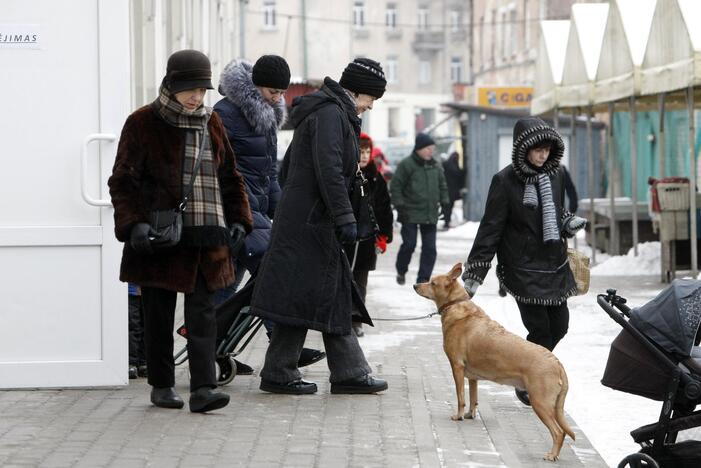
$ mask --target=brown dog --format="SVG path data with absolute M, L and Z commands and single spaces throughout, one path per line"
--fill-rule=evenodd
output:
M 568 380 L 563 366 L 553 354 L 544 347 L 529 342 L 509 332 L 495 321 L 490 319 L 484 311 L 471 301 L 461 284 L 457 281 L 462 271 L 462 265 L 458 262 L 448 274 L 433 277 L 429 283 L 416 284 L 414 288 L 419 295 L 435 301 L 441 316 L 444 350 L 450 362 L 457 392 L 458 404 L 457 413 L 450 418 L 454 420 L 472 419 L 476 416 L 478 380 L 486 380 L 527 390 L 533 410 L 549 430 L 553 440 L 552 448 L 545 454 L 544 459 L 553 461 L 557 460 L 566 434 L 574 440 L 576 436 L 565 419 L 563 407 L 568 388 Z M 465 413 L 464 383 L 466 377 L 469 384 L 469 411 Z

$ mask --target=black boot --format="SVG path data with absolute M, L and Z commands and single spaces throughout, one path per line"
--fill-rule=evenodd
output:
M 331 394 L 369 394 L 387 390 L 388 386 L 387 382 L 382 379 L 373 378 L 368 374 L 359 377 L 331 384 Z
M 184 406 L 184 402 L 180 396 L 175 391 L 174 387 L 157 388 L 153 386 L 151 393 L 151 401 L 155 406 L 165 408 L 179 409 Z
M 326 353 L 322 351 L 314 349 L 307 348 L 303 348 L 300 354 L 297 366 L 299 368 L 307 366 L 315 363 L 325 358 L 326 357 Z
M 298 395 L 317 393 L 317 386 L 315 383 L 306 381 L 300 379 L 285 383 L 278 383 L 261 379 L 260 388 L 261 390 L 272 393 Z
M 517 398 L 525 405 L 527 406 L 531 406 L 531 405 L 528 393 L 526 390 L 523 390 L 515 389 L 515 393 Z
M 204 413 L 222 408 L 228 405 L 231 397 L 227 394 L 215 391 L 209 387 L 201 387 L 190 394 L 189 405 L 190 411 L 194 413 Z

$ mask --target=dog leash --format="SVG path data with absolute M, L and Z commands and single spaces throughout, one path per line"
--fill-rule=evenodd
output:
M 439 315 L 449 307 L 458 303 L 466 301 L 468 299 L 462 298 L 460 299 L 454 300 L 447 303 L 442 306 L 436 311 L 426 315 L 418 317 L 398 318 L 377 318 L 371 317 L 371 320 L 384 321 L 400 321 L 419 320 L 429 318 L 434 316 Z
M 439 314 L 439 310 L 426 315 L 418 317 L 396 318 L 379 318 L 371 317 L 371 320 L 376 321 L 400 321 L 419 320 L 429 318 L 431 317 Z

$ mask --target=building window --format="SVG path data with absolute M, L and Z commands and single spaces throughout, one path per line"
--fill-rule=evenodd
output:
M 523 0 L 524 21 L 523 25 L 524 29 L 524 47 L 527 51 L 530 47 L 530 17 L 527 0 Z
M 263 17 L 264 27 L 267 29 L 274 29 L 276 26 L 276 8 L 275 1 L 270 0 L 266 0 L 263 5 Z
M 387 83 L 393 84 L 398 82 L 398 62 L 396 57 L 388 57 L 387 61 L 386 76 Z
M 496 54 L 497 32 L 497 9 L 492 9 L 491 13 L 490 36 L 490 62 L 493 67 L 496 63 Z
M 517 30 L 516 26 L 517 22 L 517 12 L 514 6 L 509 10 L 509 22 L 507 30 L 507 56 L 513 56 L 516 52 L 516 42 Z
M 462 16 L 461 11 L 457 9 L 450 10 L 450 28 L 451 32 L 459 32 L 462 28 Z
M 431 65 L 430 61 L 424 60 L 419 61 L 419 79 L 418 77 L 419 84 L 426 84 L 430 83 L 431 79 Z
M 479 58 L 480 68 L 483 69 L 485 68 L 485 40 L 486 36 L 485 31 L 485 17 L 481 15 L 479 22 L 480 25 L 478 38 L 479 42 Z
M 452 57 L 451 60 L 451 70 L 450 68 L 451 83 L 462 83 L 462 57 Z
M 355 29 L 360 29 L 365 27 L 365 1 L 355 1 L 353 8 L 353 25 Z
M 388 3 L 386 11 L 386 27 L 391 30 L 396 29 L 397 17 L 397 8 L 395 3 Z
M 418 29 L 421 30 L 427 30 L 428 28 L 428 16 L 429 12 L 427 7 L 419 7 L 418 12 Z

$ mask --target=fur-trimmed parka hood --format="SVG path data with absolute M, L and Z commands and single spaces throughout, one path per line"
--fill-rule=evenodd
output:
M 554 129 L 541 119 L 536 117 L 527 117 L 518 120 L 514 127 L 513 136 L 512 164 L 517 177 L 525 183 L 534 183 L 537 179 L 539 173 L 543 172 L 550 175 L 556 172 L 564 153 L 564 144 L 562 138 Z M 529 150 L 535 147 L 545 141 L 550 141 L 552 144 L 549 157 L 539 171 L 537 171 L 527 163 L 527 155 Z
M 287 112 L 284 97 L 274 105 L 268 104 L 263 98 L 252 80 L 252 64 L 244 60 L 237 59 L 229 63 L 222 72 L 220 77 L 219 92 L 239 108 L 248 122 L 258 134 L 268 135 L 275 132 L 287 121 Z

